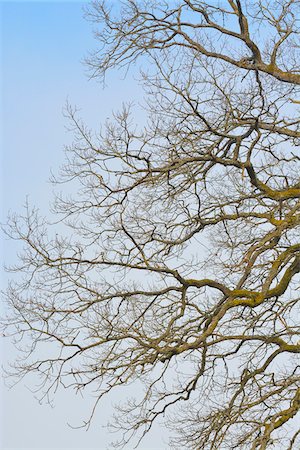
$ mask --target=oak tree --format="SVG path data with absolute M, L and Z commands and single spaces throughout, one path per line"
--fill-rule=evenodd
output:
M 76 112 L 69 107 L 69 115 L 74 128 L 74 143 L 67 151 L 67 159 L 59 181 L 74 183 L 74 195 L 57 197 L 55 205 L 61 232 L 29 208 L 25 217 L 11 217 L 7 232 L 24 243 L 24 251 L 15 270 L 23 273 L 23 279 L 11 283 L 6 293 L 11 313 L 5 320 L 5 330 L 31 343 L 25 358 L 14 364 L 19 377 L 36 371 L 43 380 L 42 390 L 49 395 L 60 385 L 82 390 L 91 385 L 97 395 L 95 407 L 102 397 L 118 386 L 136 383 L 136 397 L 120 406 L 113 426 L 123 430 L 120 446 L 133 438 L 138 443 L 156 420 L 164 421 L 171 430 L 171 448 L 204 449 L 297 449 L 300 444 L 297 424 L 300 402 L 299 352 L 300 192 L 299 171 L 300 105 L 299 0 L 226 0 L 220 1 L 180 0 L 126 0 L 115 5 L 96 0 L 86 13 L 96 28 L 100 49 L 87 60 L 92 76 L 103 78 L 109 70 L 141 63 L 141 78 L 146 94 L 147 123 L 141 125 L 129 106 L 125 106 L 102 130 L 94 132 L 81 122 Z M 35 349 L 41 345 L 48 346 L 44 357 Z

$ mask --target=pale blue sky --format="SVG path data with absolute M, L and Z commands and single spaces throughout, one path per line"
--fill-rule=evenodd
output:
M 62 111 L 67 99 L 73 104 L 81 108 L 83 117 L 91 126 L 96 127 L 110 115 L 112 110 L 118 108 L 122 102 L 141 98 L 141 92 L 132 73 L 125 81 L 117 72 L 108 77 L 108 86 L 105 90 L 97 81 L 88 81 L 82 61 L 87 52 L 95 47 L 90 25 L 82 18 L 82 2 L 61 2 L 55 1 L 17 2 L 0 0 L 1 14 L 1 65 L 2 69 L 1 92 L 1 221 L 3 222 L 9 210 L 20 211 L 28 194 L 31 203 L 37 205 L 45 214 L 51 197 L 52 188 L 48 181 L 50 170 L 56 171 L 63 161 L 63 146 L 72 140 L 65 128 L 66 124 Z M 33 380 L 29 378 L 10 391 L 3 386 L 2 393 L 1 444 L 3 449 L 52 449 L 80 448 L 86 450 L 90 448 L 104 449 L 111 438 L 101 426 L 105 424 L 111 410 L 111 402 L 120 400 L 116 395 L 100 405 L 91 429 L 87 432 L 69 429 L 67 422 L 80 425 L 80 419 L 85 419 L 91 405 L 89 399 L 75 398 L 72 393 L 60 392 L 56 398 L 54 410 L 46 405 L 39 405 L 30 391 Z M 137 448 L 144 450 L 166 448 L 161 442 L 160 432 L 157 428 L 153 435 Z M 2 238 L 1 246 L 6 263 L 15 259 L 15 245 Z M 6 340 L 2 345 L 2 356 L 5 361 L 13 358 L 15 350 Z M 2 275 L 2 283 L 5 283 L 6 275 Z

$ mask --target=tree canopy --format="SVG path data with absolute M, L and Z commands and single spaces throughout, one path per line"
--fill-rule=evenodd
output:
M 299 0 L 268 0 L 178 1 L 127 0 L 115 6 L 96 0 L 86 13 L 95 26 L 100 49 L 87 60 L 92 76 L 104 78 L 109 70 L 141 63 L 141 77 L 146 94 L 147 122 L 141 126 L 131 106 L 125 106 L 100 130 L 90 131 L 70 106 L 68 112 L 74 131 L 74 144 L 67 149 L 65 166 L 56 182 L 74 184 L 74 196 L 57 196 L 54 208 L 60 228 L 28 207 L 26 215 L 10 217 L 7 234 L 24 243 L 24 251 L 14 269 L 24 277 L 11 283 L 6 292 L 10 313 L 4 321 L 5 332 L 31 343 L 15 366 L 18 376 L 37 371 L 43 381 L 41 389 L 48 396 L 60 385 L 83 391 L 90 385 L 98 395 L 94 407 L 115 387 L 136 382 L 137 396 L 119 406 L 113 426 L 123 431 L 118 447 L 132 439 L 138 443 L 156 420 L 164 421 L 171 431 L 171 448 L 264 450 L 273 448 L 298 449 L 300 444 L 296 423 L 300 405 L 299 353 L 300 191 L 299 171 L 300 105 Z M 46 356 L 41 359 L 40 345 L 47 346 Z

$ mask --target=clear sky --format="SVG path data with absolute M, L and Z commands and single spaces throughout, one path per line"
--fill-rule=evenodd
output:
M 9 210 L 20 212 L 26 196 L 46 214 L 53 189 L 48 181 L 51 170 L 56 171 L 63 161 L 63 147 L 73 138 L 65 129 L 67 124 L 62 112 L 66 100 L 80 108 L 83 117 L 94 129 L 124 101 L 137 100 L 142 95 L 133 73 L 124 81 L 119 73 L 111 74 L 107 81 L 109 85 L 105 89 L 97 82 L 88 80 L 82 61 L 87 52 L 95 47 L 91 25 L 83 19 L 82 9 L 83 3 L 51 1 L 17 2 L 0 0 L 1 14 L 1 173 L 1 221 L 4 222 Z M 85 450 L 89 448 L 106 449 L 111 438 L 103 427 L 111 412 L 111 402 L 121 400 L 116 396 L 101 404 L 89 432 L 68 428 L 67 421 L 76 426 L 87 416 L 91 403 L 89 398 L 78 398 L 71 393 L 60 391 L 54 401 L 55 408 L 39 404 L 30 390 L 35 387 L 30 377 L 9 391 L 2 382 L 1 449 L 52 449 L 80 448 Z M 159 431 L 157 428 L 153 435 L 137 448 L 141 450 L 164 449 Z M 2 238 L 1 245 L 6 263 L 15 261 L 15 245 Z M 5 362 L 14 358 L 15 350 L 6 340 L 2 340 L 2 357 Z M 2 273 L 2 284 L 5 284 L 6 275 Z

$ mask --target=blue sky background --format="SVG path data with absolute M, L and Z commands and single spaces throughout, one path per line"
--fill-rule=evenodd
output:
M 92 26 L 82 18 L 82 2 L 0 1 L 1 15 L 1 137 L 1 222 L 5 221 L 9 210 L 20 212 L 26 196 L 46 214 L 51 199 L 52 187 L 48 181 L 51 170 L 56 171 L 64 160 L 63 147 L 73 138 L 65 129 L 67 124 L 62 112 L 67 100 L 81 109 L 81 115 L 94 129 L 125 101 L 142 99 L 142 94 L 133 71 L 125 81 L 120 73 L 113 73 L 108 77 L 106 89 L 94 80 L 89 81 L 82 60 L 96 45 L 92 35 Z M 112 438 L 103 427 L 112 411 L 111 403 L 120 400 L 117 394 L 100 405 L 91 428 L 88 432 L 69 428 L 67 422 L 77 425 L 87 416 L 91 403 L 89 398 L 78 398 L 72 393 L 62 391 L 56 396 L 54 409 L 38 403 L 29 389 L 34 388 L 33 380 L 29 377 L 10 391 L 2 382 L 1 449 L 52 449 L 80 448 L 86 450 L 90 448 L 105 449 Z M 159 431 L 157 427 L 153 434 L 137 448 L 143 450 L 164 449 Z M 1 248 L 6 264 L 15 261 L 16 246 L 2 237 Z M 5 362 L 13 359 L 16 352 L 9 342 L 2 339 L 2 357 Z M 2 284 L 5 285 L 7 275 L 2 272 Z

